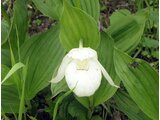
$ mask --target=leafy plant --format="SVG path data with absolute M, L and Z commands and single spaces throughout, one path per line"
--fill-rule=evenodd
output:
M 1 67 L 1 84 L 2 118 L 7 119 L 29 119 L 34 120 L 38 119 L 69 120 L 102 120 L 114 118 L 137 120 L 158 120 L 158 106 L 159 94 L 158 90 L 159 86 L 158 74 L 157 70 L 159 56 L 158 55 L 158 8 L 156 5 L 157 1 L 134 1 L 132 5 L 136 8 L 134 12 L 129 9 L 119 9 L 109 14 L 109 18 L 105 18 L 110 22 L 108 29 L 102 23 L 104 17 L 102 13 L 105 13 L 108 8 L 105 0 L 41 0 L 15 0 L 13 3 L 8 1 L 2 1 L 2 18 L 1 27 L 2 31 L 1 46 L 1 54 L 2 58 Z M 100 83 L 96 91 L 90 95 L 81 97 L 75 94 L 75 85 L 72 90 L 66 81 L 66 65 L 70 64 L 65 62 L 65 56 L 77 47 L 80 52 L 75 52 L 70 56 L 75 58 L 72 61 L 76 63 L 76 70 L 88 71 L 89 67 L 88 62 L 94 61 L 93 69 L 97 64 L 97 72 L 100 68 Z M 32 22 L 33 18 L 38 23 L 35 25 L 42 25 L 43 30 L 37 34 L 30 35 L 32 24 L 27 21 Z M 58 83 L 50 83 L 57 73 L 62 81 Z M 89 47 L 94 53 L 94 58 L 91 51 L 87 53 L 83 51 L 81 55 L 81 50 Z M 84 93 L 92 89 L 90 88 L 84 88 Z M 44 28 L 44 22 L 45 21 L 48 27 Z M 87 59 L 78 61 L 82 57 Z M 68 76 L 78 75 L 73 73 Z M 121 88 L 112 87 L 117 85 Z M 91 73 L 92 76 L 98 73 Z M 88 86 L 92 87 L 93 83 Z M 103 71 L 104 78 L 101 73 Z M 47 22 L 46 19 L 52 23 Z M 82 74 L 80 77 L 84 78 Z

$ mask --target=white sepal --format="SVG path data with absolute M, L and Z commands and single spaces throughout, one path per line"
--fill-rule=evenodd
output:
M 108 73 L 97 59 L 95 59 L 96 62 L 100 68 L 104 76 L 109 83 L 111 85 L 115 87 L 119 88 L 119 86 L 115 85 L 112 79 Z
M 67 56 L 69 55 L 66 55 L 63 59 L 60 66 L 59 67 L 57 74 L 51 81 L 53 83 L 57 83 L 63 79 L 65 74 L 65 71 L 68 65 L 71 61 L 72 59 Z

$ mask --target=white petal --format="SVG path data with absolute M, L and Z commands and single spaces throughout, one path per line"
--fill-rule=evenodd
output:
M 96 62 L 99 66 L 104 76 L 109 83 L 111 85 L 118 88 L 120 87 L 116 85 L 115 84 L 110 76 L 101 64 L 96 58 L 95 60 Z
M 68 54 L 68 56 L 74 59 L 81 60 L 83 60 L 93 58 L 97 58 L 97 52 L 94 50 L 90 48 L 75 48 L 71 50 Z
M 77 70 L 76 63 L 76 61 L 72 61 L 68 66 L 66 69 L 65 75 L 66 81 L 68 85 L 71 90 L 74 88 L 73 92 L 78 96 L 80 97 L 89 96 L 93 95 L 98 88 L 99 88 L 101 81 L 102 76 L 101 71 L 101 70 L 97 64 L 93 61 L 89 61 L 88 65 L 88 67 L 89 65 L 88 70 Z
M 63 59 L 61 64 L 58 70 L 56 77 L 54 77 L 51 81 L 52 83 L 56 83 L 62 80 L 65 74 L 65 72 L 66 68 L 71 61 L 73 59 L 70 58 L 66 55 Z

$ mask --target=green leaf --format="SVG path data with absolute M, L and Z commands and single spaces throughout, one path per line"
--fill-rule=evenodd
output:
M 1 84 L 2 84 L 9 78 L 18 70 L 23 67 L 24 67 L 24 64 L 20 63 L 16 63 L 11 69 L 10 71 L 9 69 L 9 71 L 5 77 L 2 81 Z
M 28 116 L 30 120 L 38 120 L 36 118 L 32 116 Z
M 144 47 L 153 48 L 157 48 L 159 45 L 159 41 L 151 38 L 144 37 L 144 42 L 143 40 L 142 44 Z
M 158 75 L 156 71 L 146 62 L 142 60 L 138 59 L 133 59 L 126 54 L 123 53 L 116 49 L 115 51 L 114 58 L 115 66 L 117 75 L 119 76 L 128 92 L 131 97 L 134 101 L 139 107 L 142 111 L 152 119 L 158 119 L 158 95 L 159 97 L 158 88 Z
M 94 49 L 95 49 L 98 47 L 100 39 L 100 37 L 96 21 L 90 16 L 81 10 L 77 8 L 73 7 L 67 2 L 65 0 L 64 5 L 64 10 L 62 14 L 62 16 L 60 20 L 61 28 L 60 35 L 60 39 L 63 46 L 68 52 L 70 49 L 79 47 L 79 41 L 82 40 L 83 40 L 83 43 L 84 47 L 90 47 Z
M 75 100 L 71 102 L 68 107 L 68 111 L 71 115 L 72 117 L 76 117 L 77 119 L 78 120 L 86 120 L 87 118 L 87 109 L 83 107 L 80 103 Z
M 139 108 L 136 104 L 130 97 L 127 93 L 120 91 L 119 91 L 114 95 L 114 99 L 117 106 L 117 109 L 121 111 L 129 117 L 129 119 L 134 120 L 152 120 L 146 116 Z
M 11 61 L 10 54 L 9 50 L 5 49 L 1 49 L 1 63 L 10 67 L 11 65 Z
M 27 10 L 26 1 L 24 0 L 16 0 L 13 5 L 13 15 L 11 17 L 11 23 L 9 27 L 9 33 L 7 37 L 11 44 L 12 50 L 13 48 L 13 53 L 17 55 L 18 45 L 21 46 L 25 40 L 28 27 L 28 14 Z M 7 48 L 8 50 L 9 46 L 8 42 L 5 42 L 2 47 L 6 49 Z
M 63 6 L 63 0 L 32 0 L 35 5 L 37 8 L 38 9 L 46 16 L 47 16 L 54 19 L 59 19 L 61 15 Z
M 156 51 L 152 50 L 151 53 L 152 57 L 159 59 L 159 51 L 158 50 Z
M 51 86 L 51 91 L 53 96 L 51 97 L 54 97 L 60 93 L 63 92 L 70 90 L 69 89 L 65 80 L 61 80 L 61 81 L 55 84 L 52 83 Z
M 1 80 L 3 80 L 9 71 L 11 69 L 5 65 L 2 64 L 1 67 Z M 9 77 L 11 78 L 7 78 L 9 79 L 2 84 L 4 85 L 12 85 L 14 82 L 14 78 L 13 77 Z
M 3 45 L 7 40 L 9 32 L 9 26 L 7 21 L 3 20 L 2 19 L 1 26 L 1 31 L 2 29 L 1 35 L 2 33 L 1 40 L 1 44 Z
M 50 18 L 59 20 L 61 16 L 63 7 L 63 0 L 32 0 L 35 5 L 39 11 L 40 10 L 45 16 L 51 17 Z M 84 11 L 88 14 L 91 15 L 98 23 L 100 13 L 100 9 L 99 0 L 86 0 L 88 1 L 84 0 L 69 0 L 67 1 L 71 3 L 71 5 L 72 5 L 76 7 L 78 7 Z
M 72 1 L 74 6 L 78 7 L 84 11 L 88 14 L 92 16 L 96 21 L 98 23 L 99 18 L 100 14 L 100 7 L 99 0 L 70 0 Z M 77 5 L 77 2 L 80 2 L 80 5 Z
M 5 113 L 18 113 L 20 100 L 19 101 L 18 91 L 15 86 L 11 85 L 9 86 L 2 85 L 1 88 L 1 101 L 2 105 L 1 103 L 2 111 Z
M 27 8 L 25 0 L 16 0 L 14 4 L 14 8 L 13 9 L 14 11 L 12 19 L 13 28 L 12 29 L 10 38 L 12 42 L 16 41 L 17 40 L 19 40 L 21 46 L 22 44 L 23 43 L 25 39 L 28 26 L 28 15 Z M 18 35 L 18 39 L 16 33 L 16 29 L 17 27 Z M 15 42 L 16 44 L 18 43 L 16 42 Z M 16 40 L 15 39 L 16 37 Z
M 91 120 L 103 120 L 100 116 L 97 115 L 93 117 L 92 118 Z
M 56 120 L 56 117 L 59 104 L 61 104 L 64 98 L 65 98 L 70 95 L 73 91 L 71 90 L 67 91 L 66 93 L 59 97 L 55 105 L 53 113 L 53 120 Z
M 130 12 L 126 10 L 121 10 L 114 12 L 110 18 L 111 24 L 110 28 L 109 26 L 107 33 L 108 32 L 115 41 L 115 46 L 123 51 L 127 52 L 128 53 L 135 49 L 139 43 L 143 34 L 147 13 L 145 11 L 140 13 L 138 13 L 135 15 L 130 14 Z
M 18 120 L 22 120 L 22 115 L 25 108 L 25 86 L 27 73 L 28 65 L 28 58 L 26 62 L 26 63 L 22 70 L 22 78 L 21 76 L 22 84 L 22 92 L 20 98 L 20 103 L 18 116 Z
M 21 52 L 22 60 L 25 64 L 25 61 L 29 58 L 28 70 L 26 84 L 25 86 L 26 96 L 27 99 L 31 99 L 41 90 L 50 84 L 50 82 L 49 82 L 52 78 L 52 76 L 62 59 L 64 55 L 64 51 L 60 44 L 59 39 L 59 26 L 55 26 L 46 32 L 33 36 L 24 43 L 21 48 Z
M 97 49 L 98 57 L 100 62 L 108 72 L 111 76 L 111 77 L 114 81 L 117 86 L 118 84 L 119 86 L 120 82 L 115 72 L 113 60 L 114 45 L 114 41 L 109 35 L 104 32 L 102 32 L 101 35 L 101 42 L 99 48 Z M 94 97 L 94 106 L 96 106 L 106 101 L 113 96 L 117 89 L 117 88 L 114 87 L 109 84 L 107 80 L 103 77 L 102 80 L 101 84 L 99 88 L 96 93 L 95 93 L 93 97 Z

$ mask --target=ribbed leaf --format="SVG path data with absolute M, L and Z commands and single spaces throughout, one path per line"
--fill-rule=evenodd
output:
M 28 25 L 28 15 L 26 1 L 24 0 L 16 0 L 13 5 L 13 15 L 12 15 L 10 20 L 11 24 L 9 26 L 9 32 L 6 38 L 10 41 L 12 48 L 14 54 L 17 54 L 18 46 L 20 46 L 24 43 L 26 36 Z M 2 47 L 6 49 L 6 48 L 9 49 L 9 45 L 8 42 L 5 42 Z
M 9 26 L 7 21 L 3 20 L 1 22 L 1 31 L 2 29 L 1 33 L 2 37 L 1 35 L 1 44 L 4 44 L 7 40 L 9 32 Z
M 78 120 L 87 120 L 87 109 L 83 107 L 80 103 L 75 100 L 71 102 L 68 107 L 68 113 L 71 114 L 72 117 L 76 117 L 77 119 Z
M 21 68 L 24 67 L 24 64 L 20 63 L 16 63 L 9 71 L 4 78 L 1 83 L 2 84 L 8 79 L 17 71 Z
M 85 12 L 93 17 L 96 21 L 97 22 L 98 22 L 100 14 L 100 7 L 99 0 L 71 0 L 72 1 L 74 6 L 78 7 L 85 11 Z M 79 3 L 78 2 L 80 1 L 80 5 L 78 5 Z
M 63 0 L 32 0 L 36 7 L 45 15 L 51 18 L 55 19 L 59 19 L 62 11 L 63 6 L 62 8 L 63 4 Z
M 1 67 L 1 81 L 4 79 L 8 72 L 9 72 L 10 68 L 5 65 L 2 64 Z M 9 79 L 2 84 L 4 85 L 10 85 L 14 83 L 12 76 L 11 78 L 7 78 Z
M 146 116 L 139 108 L 136 104 L 130 97 L 127 93 L 120 91 L 119 93 L 119 91 L 114 95 L 114 99 L 116 103 L 117 107 L 117 109 L 121 111 L 129 117 L 129 119 L 134 120 L 152 120 Z
M 9 86 L 2 85 L 1 88 L 1 104 L 2 102 L 1 106 L 2 108 L 1 107 L 2 112 L 7 113 L 17 113 L 19 109 L 19 105 L 20 101 L 19 99 L 18 92 L 15 86 L 11 85 Z
M 64 10 L 62 14 L 61 20 L 60 21 L 61 25 L 60 38 L 62 44 L 64 48 L 68 51 L 73 48 L 78 47 L 79 47 L 79 41 L 82 40 L 85 47 L 90 47 L 94 49 L 98 48 L 100 36 L 99 33 L 96 21 L 90 16 L 81 10 L 77 8 L 73 7 L 66 1 L 64 3 Z
M 110 16 L 111 25 L 108 30 L 108 32 L 115 41 L 115 43 L 116 47 L 128 53 L 135 49 L 136 47 L 139 43 L 143 34 L 144 28 L 145 27 L 146 15 L 148 13 L 144 12 L 143 12 L 139 14 L 138 13 L 135 15 L 131 15 L 129 11 L 125 10 L 121 10 L 113 13 L 111 17 Z
M 128 92 L 131 97 L 143 112 L 147 114 L 151 119 L 158 119 L 158 75 L 156 71 L 146 62 L 142 60 L 136 59 L 138 60 L 133 59 L 126 54 L 123 53 L 116 49 L 115 52 L 114 58 L 116 71 L 117 75 L 119 76 Z
M 59 37 L 58 39 L 59 32 L 59 28 L 57 25 L 46 32 L 32 37 L 24 43 L 24 44 L 21 48 L 21 55 L 23 59 L 23 61 L 25 61 L 29 58 L 28 70 L 27 74 L 26 83 L 25 88 L 26 86 L 25 92 L 26 90 L 26 98 L 28 99 L 32 99 L 37 93 L 51 83 L 48 82 L 51 80 L 53 73 L 57 67 L 60 61 L 61 63 L 62 58 L 64 55 L 64 51 L 59 42 Z
M 63 1 L 65 0 L 32 0 L 35 5 L 37 8 L 38 9 L 45 15 L 49 17 L 54 19 L 58 19 L 59 20 L 61 16 L 63 7 Z M 100 9 L 99 0 L 68 0 L 73 6 L 78 7 L 83 10 L 88 14 L 90 15 L 98 22 L 99 17 L 100 13 Z
M 10 54 L 9 50 L 5 49 L 1 49 L 1 63 L 5 65 L 10 67 L 11 65 L 11 61 Z
M 20 45 L 23 44 L 23 43 L 25 39 L 28 26 L 28 15 L 27 8 L 25 0 L 16 0 L 14 4 L 14 11 L 12 19 L 12 23 L 10 23 L 14 25 L 9 27 L 12 27 L 10 38 L 14 45 L 14 48 L 17 44 L 16 40 L 20 39 L 19 40 Z
M 82 10 L 86 11 L 89 15 L 90 15 L 98 22 L 100 14 L 100 7 L 99 0 L 81 0 L 81 6 Z

